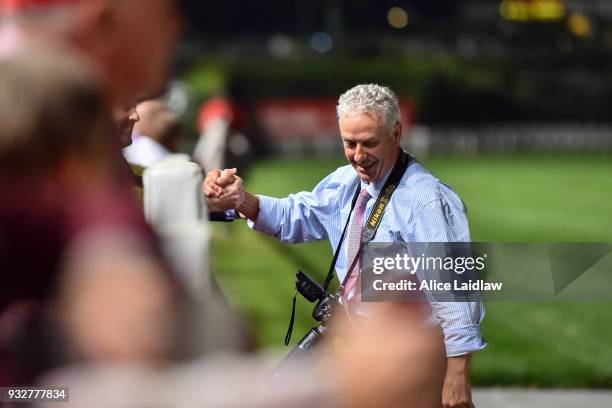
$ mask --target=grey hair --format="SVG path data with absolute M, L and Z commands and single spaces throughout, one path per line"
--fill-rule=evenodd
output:
M 342 94 L 338 100 L 337 111 L 338 118 L 342 118 L 348 116 L 361 113 L 365 113 L 376 114 L 382 121 L 383 125 L 387 131 L 391 132 L 396 124 L 401 121 L 398 98 L 392 90 L 387 87 L 376 84 L 359 84 Z

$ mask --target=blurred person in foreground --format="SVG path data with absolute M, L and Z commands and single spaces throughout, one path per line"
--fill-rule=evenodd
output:
M 228 408 L 283 408 L 287 407 L 394 408 L 406 406 L 412 408 L 440 408 L 439 396 L 444 382 L 445 361 L 442 334 L 435 328 L 422 326 L 413 308 L 397 304 L 373 305 L 371 327 L 367 330 L 352 325 L 342 315 L 334 320 L 330 330 L 343 334 L 344 341 L 339 346 L 327 340 L 323 345 L 323 349 L 331 359 L 329 366 L 312 374 L 311 361 L 302 361 L 280 378 L 273 377 L 269 367 L 253 356 L 218 355 L 161 370 L 154 370 L 128 364 L 83 365 L 70 367 L 51 373 L 42 382 L 46 384 L 59 384 L 70 388 L 70 403 L 53 402 L 43 406 L 56 408 L 80 406 L 92 408 L 121 407 L 199 407 L 206 406 Z
M 68 48 L 83 55 L 83 62 L 99 77 L 108 105 L 111 106 L 121 147 L 130 146 L 133 126 L 139 119 L 135 107 L 137 100 L 148 95 L 160 93 L 166 81 L 173 48 L 178 38 L 179 20 L 174 0 L 117 1 L 113 0 L 0 0 L 1 12 L 3 24 L 0 28 L 0 58 L 7 58 L 32 44 Z M 131 172 L 121 159 L 117 164 L 125 169 L 125 178 L 131 177 Z M 138 176 L 133 178 L 138 186 L 143 183 Z M 142 47 L 146 43 L 155 46 Z
M 0 233 L 0 269 L 4 278 L 0 290 L 0 382 L 5 385 L 30 384 L 36 376 L 48 369 L 75 360 L 96 361 L 131 361 L 145 363 L 169 361 L 176 350 L 173 335 L 178 332 L 182 321 L 183 291 L 162 260 L 156 240 L 129 192 L 130 188 L 115 164 L 120 157 L 111 116 L 100 90 L 98 81 L 78 56 L 53 49 L 31 48 L 0 59 Z
M 82 54 L 86 63 L 100 77 L 102 89 L 110 105 L 134 106 L 138 98 L 161 92 L 166 80 L 173 50 L 178 37 L 180 25 L 176 3 L 172 0 L 150 0 L 128 1 L 106 0 L 0 0 L 0 14 L 2 18 L 0 29 L 0 58 L 8 56 L 31 43 L 53 44 L 67 47 Z
M 249 226 L 256 230 L 272 235 L 284 242 L 293 243 L 329 239 L 335 251 L 348 218 L 356 190 L 360 191 L 354 213 L 360 213 L 362 222 L 372 210 L 389 174 L 405 153 L 399 148 L 402 129 L 398 99 L 390 89 L 378 84 L 357 85 L 340 96 L 337 108 L 340 132 L 348 165 L 340 168 L 320 182 L 312 192 L 301 192 L 282 199 L 254 195 L 245 191 L 241 178 L 235 175 L 236 169 L 211 171 L 207 176 L 204 185 L 207 202 L 212 210 L 235 209 L 249 219 Z M 407 166 L 382 218 L 374 240 L 380 242 L 469 242 L 470 238 L 464 203 L 454 191 L 435 177 L 417 161 L 406 153 Z M 480 323 L 484 315 L 484 307 L 481 302 L 430 302 L 432 317 L 443 330 L 448 360 L 444 388 L 441 398 L 444 407 L 471 407 L 472 403 L 469 369 L 471 353 L 483 349 L 486 345 L 481 335 Z M 364 309 L 359 296 L 359 266 L 357 249 L 361 236 L 361 226 L 349 229 L 336 268 L 339 281 L 346 284 L 342 298 L 352 316 Z M 358 224 L 353 215 L 351 227 Z M 357 266 L 347 272 L 351 264 Z
M 106 0 L 0 0 L 0 58 L 9 58 L 13 54 L 36 44 L 42 47 L 67 48 L 82 55 L 84 64 L 98 77 L 107 105 L 111 107 L 120 127 L 129 124 L 135 114 L 132 110 L 140 98 L 161 93 L 167 79 L 172 54 L 180 31 L 180 21 L 177 0 L 150 0 L 128 1 Z M 135 177 L 120 155 L 116 166 L 123 169 L 125 178 L 139 187 L 143 184 L 139 173 Z M 120 141 L 125 147 L 131 143 L 131 130 L 119 130 Z M 125 120 L 120 116 L 126 113 Z
M 0 30 L 0 61 L 9 61 L 19 55 L 35 55 L 38 49 L 43 48 L 58 54 L 69 51 L 79 55 L 81 69 L 88 71 L 98 84 L 99 91 L 104 108 L 113 114 L 118 131 L 98 132 L 111 146 L 112 153 L 108 157 L 100 154 L 100 160 L 117 175 L 123 191 L 117 202 L 137 201 L 132 187 L 134 178 L 120 152 L 118 135 L 123 137 L 126 145 L 129 141 L 131 132 L 130 127 L 135 121 L 130 111 L 141 96 L 157 94 L 163 87 L 180 27 L 180 20 L 177 14 L 178 0 L 144 0 L 132 1 L 110 0 L 0 0 L 0 12 L 2 19 Z M 141 236 L 144 247 L 157 247 L 157 239 L 142 219 L 142 213 L 140 208 L 138 216 L 148 234 Z M 57 283 L 54 279 L 43 282 L 47 291 Z M 154 261 L 159 265 L 163 265 L 163 259 L 156 252 Z M 116 333 L 114 338 L 100 336 L 99 339 L 116 341 L 121 338 Z M 102 280 L 112 275 L 98 274 L 89 274 Z M 124 274 L 124 279 L 128 280 L 138 275 Z M 82 160 L 83 167 L 95 161 Z M 32 202 L 32 207 L 41 206 L 43 202 Z M 189 339 L 188 335 L 182 333 L 183 339 Z M 199 347 L 195 342 L 189 346 Z M 117 272 L 116 278 L 123 275 Z M 77 110 L 74 115 L 81 116 Z M 31 195 L 36 196 L 34 188 Z
M 147 100 L 140 103 L 136 106 L 135 111 L 140 119 L 135 123 L 131 141 L 131 145 L 125 147 L 123 151 L 123 155 L 130 164 L 146 167 L 156 164 L 168 156 L 177 151 L 181 133 L 181 127 L 177 117 L 169 108 L 166 103 L 160 100 Z

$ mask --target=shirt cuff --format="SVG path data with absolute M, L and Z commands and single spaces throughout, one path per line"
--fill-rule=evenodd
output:
M 481 330 L 479 325 L 473 325 L 444 331 L 445 339 L 445 344 L 447 357 L 451 357 L 463 355 L 481 350 L 486 348 L 487 344 L 481 334 Z
M 278 235 L 283 214 L 282 200 L 277 198 L 258 195 L 259 201 L 259 212 L 255 222 L 248 220 L 247 225 L 252 229 L 272 235 Z

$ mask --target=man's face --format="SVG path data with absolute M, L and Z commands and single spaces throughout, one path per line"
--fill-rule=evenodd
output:
M 113 108 L 113 116 L 117 131 L 121 147 L 128 147 L 132 142 L 132 134 L 135 123 L 141 120 L 134 106 L 126 106 L 118 105 Z
M 356 171 L 361 179 L 368 182 L 375 182 L 382 178 L 393 166 L 398 153 L 401 130 L 401 124 L 397 124 L 391 133 L 385 129 L 377 115 L 366 113 L 352 115 L 340 118 L 339 125 L 346 158 Z

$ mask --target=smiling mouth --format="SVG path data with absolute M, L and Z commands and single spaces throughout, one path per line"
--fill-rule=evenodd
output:
M 356 164 L 357 169 L 363 172 L 366 172 L 373 167 L 374 163 L 373 163 L 366 166 L 361 166 L 363 165 Z

